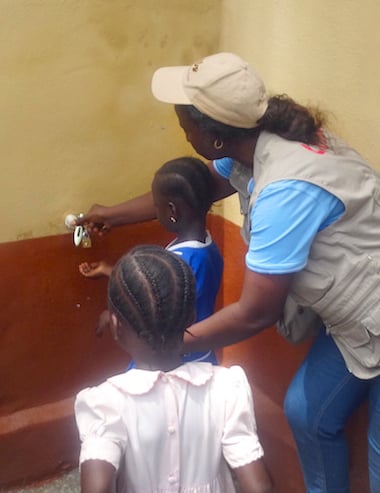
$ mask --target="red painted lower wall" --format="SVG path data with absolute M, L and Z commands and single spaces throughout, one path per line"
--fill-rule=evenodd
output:
M 104 238 L 93 238 L 93 248 L 87 249 L 73 247 L 71 234 L 0 244 L 0 470 L 0 488 L 16 485 L 20 486 L 51 477 L 77 465 L 79 445 L 73 414 L 73 399 L 78 389 L 98 383 L 108 376 L 124 370 L 129 359 L 114 343 L 109 333 L 98 339 L 94 332 L 98 316 L 105 307 L 106 279 L 88 280 L 78 273 L 78 263 L 106 259 L 113 262 L 132 246 L 143 243 L 167 244 L 171 238 L 156 221 L 116 229 Z M 267 463 L 275 482 L 277 493 L 302 493 L 304 489 L 293 440 L 282 412 L 282 403 L 288 383 L 308 348 L 308 344 L 290 346 L 272 328 L 247 341 L 224 349 L 220 356 L 223 364 L 241 364 L 246 370 L 254 391 L 258 427 L 265 451 Z M 225 257 L 225 271 L 219 299 L 220 306 L 238 299 L 243 276 L 245 248 L 237 226 L 214 215 L 209 215 L 209 228 Z M 362 408 L 349 425 L 352 464 L 351 471 L 353 493 L 368 491 L 365 436 L 366 408 Z

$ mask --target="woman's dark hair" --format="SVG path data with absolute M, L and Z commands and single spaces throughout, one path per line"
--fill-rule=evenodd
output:
M 182 157 L 166 162 L 156 173 L 154 178 L 159 178 L 158 184 L 161 194 L 173 198 L 178 197 L 185 201 L 192 210 L 197 214 L 205 215 L 209 210 L 213 202 L 214 192 L 214 184 L 210 170 L 200 159 L 189 157 Z
M 261 119 L 258 120 L 258 126 L 251 129 L 233 127 L 217 121 L 202 113 L 193 106 L 189 105 L 180 105 L 180 108 L 187 112 L 188 115 L 202 131 L 214 134 L 223 140 L 225 140 L 257 134 L 263 130 L 273 133 L 285 139 L 293 141 L 298 141 L 310 145 L 319 145 L 321 137 L 321 129 L 325 122 L 326 118 L 320 110 L 306 107 L 297 103 L 286 95 L 277 95 L 269 98 L 267 110 Z
M 193 323 L 195 315 L 195 279 L 190 267 L 179 256 L 157 245 L 143 245 L 134 248 L 120 259 L 112 270 L 108 286 L 108 297 L 109 309 L 122 321 L 127 322 L 140 338 L 147 342 L 150 347 L 158 352 L 164 353 L 176 347 L 183 337 L 184 331 Z

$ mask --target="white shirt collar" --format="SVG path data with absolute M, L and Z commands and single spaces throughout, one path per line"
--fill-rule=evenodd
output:
M 212 239 L 210 234 L 209 231 L 206 231 L 206 238 L 204 243 L 196 240 L 192 240 L 186 241 L 179 243 L 175 243 L 177 239 L 175 239 L 167 245 L 166 249 L 170 251 L 175 250 L 179 248 L 183 248 L 187 247 L 194 248 L 204 248 L 208 246 L 212 243 Z
M 141 395 L 150 391 L 159 381 L 163 382 L 178 379 L 190 383 L 195 386 L 201 386 L 206 384 L 213 375 L 213 364 L 201 362 L 202 363 L 189 362 L 168 372 L 164 372 L 159 370 L 155 371 L 151 371 L 139 369 L 132 369 L 123 374 L 112 377 L 107 380 L 111 385 L 127 393 L 135 395 Z

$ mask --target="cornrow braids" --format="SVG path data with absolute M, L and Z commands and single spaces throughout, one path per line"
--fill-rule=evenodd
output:
M 213 202 L 214 190 L 214 183 L 210 171 L 206 165 L 199 159 L 191 157 L 182 157 L 166 162 L 156 173 L 154 178 L 159 178 L 158 184 L 161 194 L 165 196 L 182 198 L 195 213 L 202 214 L 206 214 L 209 210 Z
M 114 267 L 109 280 L 108 289 L 108 301 L 110 310 L 122 321 L 126 322 L 151 348 L 160 353 L 165 353 L 175 348 L 182 339 L 184 331 L 193 323 L 195 315 L 195 279 L 190 267 L 177 255 L 159 246 L 153 245 L 143 245 L 134 248 L 120 259 Z
M 247 129 L 230 126 L 215 120 L 202 113 L 193 106 L 189 105 L 178 105 L 198 127 L 202 131 L 217 135 L 221 139 L 226 140 L 257 135 L 263 130 L 273 133 L 285 139 L 293 141 L 298 141 L 310 145 L 320 145 L 322 136 L 321 129 L 326 124 L 326 116 L 320 110 L 300 105 L 285 94 L 273 96 L 269 98 L 266 113 L 257 121 L 257 126 L 251 129 Z

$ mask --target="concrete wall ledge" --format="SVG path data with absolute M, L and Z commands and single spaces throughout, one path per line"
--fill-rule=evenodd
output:
M 1 481 L 2 486 L 10 487 L 16 485 L 20 487 L 42 479 L 55 476 L 73 468 L 77 464 L 79 448 L 79 444 L 73 411 L 74 398 L 68 398 L 63 400 L 20 411 L 0 418 L 0 433 Z

